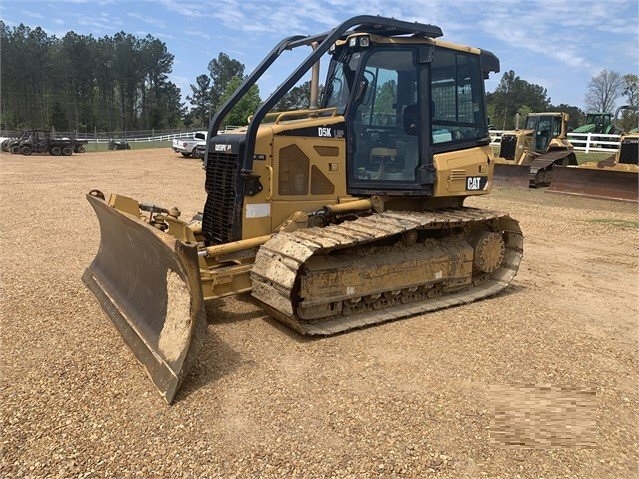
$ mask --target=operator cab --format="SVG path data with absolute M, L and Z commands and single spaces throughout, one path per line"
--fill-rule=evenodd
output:
M 562 119 L 561 115 L 528 115 L 525 130 L 533 130 L 533 150 L 537 153 L 543 154 L 546 151 L 552 138 L 556 138 L 562 134 Z
M 326 85 L 323 107 L 336 109 L 338 115 L 344 115 L 348 126 L 347 139 L 348 191 L 352 194 L 369 194 L 377 192 L 425 195 L 431 194 L 435 180 L 433 154 L 485 145 L 488 141 L 488 125 L 485 113 L 483 75 L 479 55 L 440 46 L 414 42 L 393 42 L 371 35 L 356 34 L 351 36 L 333 49 Z

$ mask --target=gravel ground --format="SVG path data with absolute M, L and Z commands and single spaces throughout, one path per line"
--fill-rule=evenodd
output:
M 98 223 L 84 195 L 90 188 L 119 192 L 167 206 L 178 205 L 186 218 L 201 209 L 204 201 L 203 172 L 198 162 L 161 150 L 90 153 L 68 157 L 0 155 L 1 219 L 1 440 L 0 477 L 468 477 L 522 478 L 545 477 L 638 477 L 638 374 L 637 365 L 639 236 L 636 205 L 575 198 L 536 191 L 496 190 L 491 196 L 470 200 L 469 205 L 507 211 L 520 221 L 526 238 L 524 259 L 514 283 L 499 296 L 472 304 L 319 340 L 307 340 L 268 318 L 246 295 L 208 303 L 208 342 L 173 406 L 165 405 L 144 372 L 79 278 L 97 250 L 99 239 Z M 525 445 L 505 447 L 493 428 L 495 411 L 517 404 L 520 410 L 502 411 Z M 562 444 L 545 441 L 535 420 L 544 419 L 558 431 L 569 418 L 573 425 Z M 557 404 L 572 404 L 573 410 L 547 417 Z M 516 401 L 503 400 L 507 391 L 517 395 Z

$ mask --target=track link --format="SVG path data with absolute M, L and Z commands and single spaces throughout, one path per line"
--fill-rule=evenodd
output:
M 577 165 L 576 157 L 574 152 L 566 150 L 559 150 L 557 151 L 552 151 L 533 159 L 530 164 L 529 185 L 530 187 L 535 188 L 541 186 L 547 186 L 551 184 L 552 174 L 552 165 L 559 165 L 563 166 L 570 165 Z
M 505 288 L 516 274 L 523 252 L 523 237 L 517 221 L 503 213 L 471 208 L 454 209 L 422 212 L 389 211 L 321 228 L 313 228 L 287 233 L 280 233 L 263 245 L 258 252 L 251 274 L 253 286 L 252 294 L 266 306 L 273 316 L 303 334 L 316 335 L 329 335 L 352 329 L 470 302 L 493 295 Z M 458 240 L 465 244 L 467 249 L 473 250 L 461 237 L 461 232 L 468 229 L 494 231 L 503 237 L 505 249 L 500 267 L 490 274 L 477 274 L 459 281 L 459 288 L 454 287 L 455 278 L 445 284 L 435 281 L 398 288 L 393 284 L 384 291 L 374 290 L 364 300 L 353 293 L 349 295 L 348 286 L 343 296 L 313 299 L 300 297 L 300 288 L 310 259 L 323 256 L 330 265 L 330 255 L 335 253 L 356 254 L 363 248 L 381 244 L 389 245 L 404 238 L 427 236 L 425 243 L 443 241 L 454 251 Z M 308 320 L 302 319 L 301 305 L 315 304 L 329 309 L 337 304 L 340 313 Z M 411 249 L 400 245 L 397 250 L 390 250 L 392 256 Z M 367 268 L 364 260 L 360 269 Z M 350 307 L 350 303 L 357 303 L 357 307 Z M 391 273 L 400 274 L 400 270 Z

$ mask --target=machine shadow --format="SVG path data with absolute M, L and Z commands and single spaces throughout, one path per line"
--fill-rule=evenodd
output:
M 517 294 L 523 292 L 528 288 L 526 286 L 518 284 L 514 284 L 510 283 L 507 287 L 500 291 L 496 293 L 493 297 L 502 297 L 509 296 L 513 294 Z M 491 296 L 486 298 L 482 298 L 482 300 L 486 300 L 486 299 L 490 300 Z
M 248 293 L 241 293 L 229 297 L 217 299 L 209 300 L 205 302 L 205 310 L 208 324 L 231 324 L 266 316 L 267 314 L 255 299 Z
M 210 384 L 227 375 L 250 361 L 243 360 L 242 354 L 232 348 L 209 329 L 206 342 L 193 368 L 187 375 L 181 388 L 176 397 L 176 402 L 183 400 L 195 391 Z M 262 319 L 279 332 L 287 336 L 298 344 L 305 344 L 326 339 L 328 336 L 307 336 L 303 335 L 269 315 L 248 292 L 235 297 L 208 301 L 206 304 L 207 320 L 209 324 L 231 324 L 256 319 Z M 526 287 L 522 285 L 512 284 L 492 297 L 508 296 L 525 291 Z M 245 307 L 247 311 L 231 311 L 227 309 L 229 300 L 240 301 Z M 366 329 L 382 326 L 391 320 L 383 323 L 367 325 Z M 349 330 L 330 335 L 333 337 L 354 332 Z
M 174 403 L 178 403 L 194 392 L 214 382 L 231 373 L 248 362 L 243 359 L 242 354 L 232 348 L 217 335 L 209 329 L 205 343 L 192 369 L 186 376 L 175 398 Z

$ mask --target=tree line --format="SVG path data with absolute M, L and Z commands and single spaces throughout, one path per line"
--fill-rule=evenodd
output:
M 244 65 L 223 53 L 209 62 L 207 74 L 199 75 L 191 86 L 192 93 L 187 97 L 190 109 L 182 102 L 180 89 L 167 79 L 173 68 L 174 55 L 169 52 L 165 43 L 150 35 L 140 37 L 122 32 L 100 38 L 69 32 L 62 38 L 47 34 L 41 27 L 31 28 L 22 24 L 12 28 L 0 20 L 0 70 L 2 74 L 0 85 L 0 128 L 11 130 L 26 128 L 39 128 L 82 132 L 103 131 L 118 132 L 185 127 L 206 128 L 213 114 L 228 98 L 246 77 Z M 223 121 L 223 125 L 245 125 L 249 116 L 254 113 L 261 103 L 259 88 L 256 84 Z M 303 98 L 310 90 L 309 83 L 294 88 L 276 107 L 280 109 L 305 107 Z
M 1 63 L 2 80 L 0 84 L 0 128 L 11 130 L 27 127 L 54 128 L 59 131 L 91 132 L 95 130 L 116 132 L 184 127 L 207 128 L 213 116 L 246 77 L 244 64 L 222 53 L 209 62 L 207 72 L 197 76 L 186 99 L 190 108 L 182 103 L 180 89 L 167 79 L 173 68 L 174 56 L 169 52 L 165 43 L 150 35 L 139 37 L 122 32 L 100 38 L 68 32 L 62 39 L 47 34 L 39 27 L 32 29 L 23 25 L 11 28 L 0 21 Z M 553 105 L 545 87 L 527 82 L 511 70 L 504 73 L 499 84 L 493 92 L 487 93 L 487 108 L 491 123 L 497 129 L 513 129 L 517 113 L 522 120 L 530 112 L 562 111 L 570 114 L 569 128 L 577 128 L 586 117 L 581 108 L 565 104 Z M 604 70 L 590 80 L 584 101 L 587 112 L 612 112 L 616 101 L 622 96 L 626 104 L 639 105 L 639 78 L 633 74 L 622 75 L 616 72 Z M 258 86 L 254 85 L 223 121 L 222 126 L 244 125 L 262 102 Z M 273 109 L 279 111 L 307 108 L 309 103 L 310 81 L 293 88 Z M 627 111 L 623 118 L 624 126 L 637 126 L 637 116 Z
M 191 92 L 187 99 L 192 107 L 185 117 L 185 125 L 200 126 L 204 128 L 209 124 L 215 112 L 219 110 L 246 77 L 244 64 L 230 57 L 222 51 L 217 57 L 211 60 L 208 65 L 208 74 L 198 75 L 195 84 L 190 84 Z M 258 85 L 253 85 L 244 97 L 239 101 L 222 122 L 222 127 L 247 125 L 247 118 L 256 111 L 262 102 Z M 287 111 L 308 108 L 310 101 L 310 80 L 291 89 L 274 107 L 273 111 Z
M 32 29 L 22 24 L 11 29 L 0 20 L 0 38 L 2 53 L 0 66 L 2 74 L 1 91 L 1 127 L 12 130 L 24 127 L 53 128 L 59 131 L 75 131 L 90 132 L 96 130 L 118 131 L 173 128 L 180 124 L 186 111 L 181 101 L 181 90 L 167 78 L 172 71 L 174 57 L 163 42 L 150 35 L 139 37 L 122 32 L 100 38 L 68 32 L 63 38 L 49 35 L 39 27 Z
M 613 110 L 617 100 L 621 97 L 623 101 L 623 105 L 627 105 L 633 107 L 639 107 L 639 76 L 635 74 L 627 74 L 622 76 L 620 73 L 604 69 L 590 80 L 584 100 L 587 110 L 595 112 L 608 112 L 615 113 Z M 639 126 L 639 112 L 630 110 L 624 110 L 619 120 L 620 126 L 623 131 L 628 131 Z
M 555 111 L 568 113 L 570 117 L 568 124 L 568 129 L 574 129 L 583 124 L 586 113 L 607 112 L 614 113 L 616 102 L 621 98 L 625 104 L 635 106 L 639 105 L 639 78 L 633 74 L 622 75 L 617 72 L 605 70 L 591 78 L 584 99 L 585 112 L 578 107 L 566 104 L 553 105 L 546 89 L 539 85 L 528 83 L 511 70 L 504 73 L 495 91 L 487 94 L 487 110 L 493 126 L 497 129 L 509 130 L 514 128 L 517 113 L 522 121 L 528 113 Z M 637 115 L 630 112 L 624 112 L 621 121 L 622 129 L 626 131 L 637 126 Z M 523 123 L 518 126 L 523 127 Z

